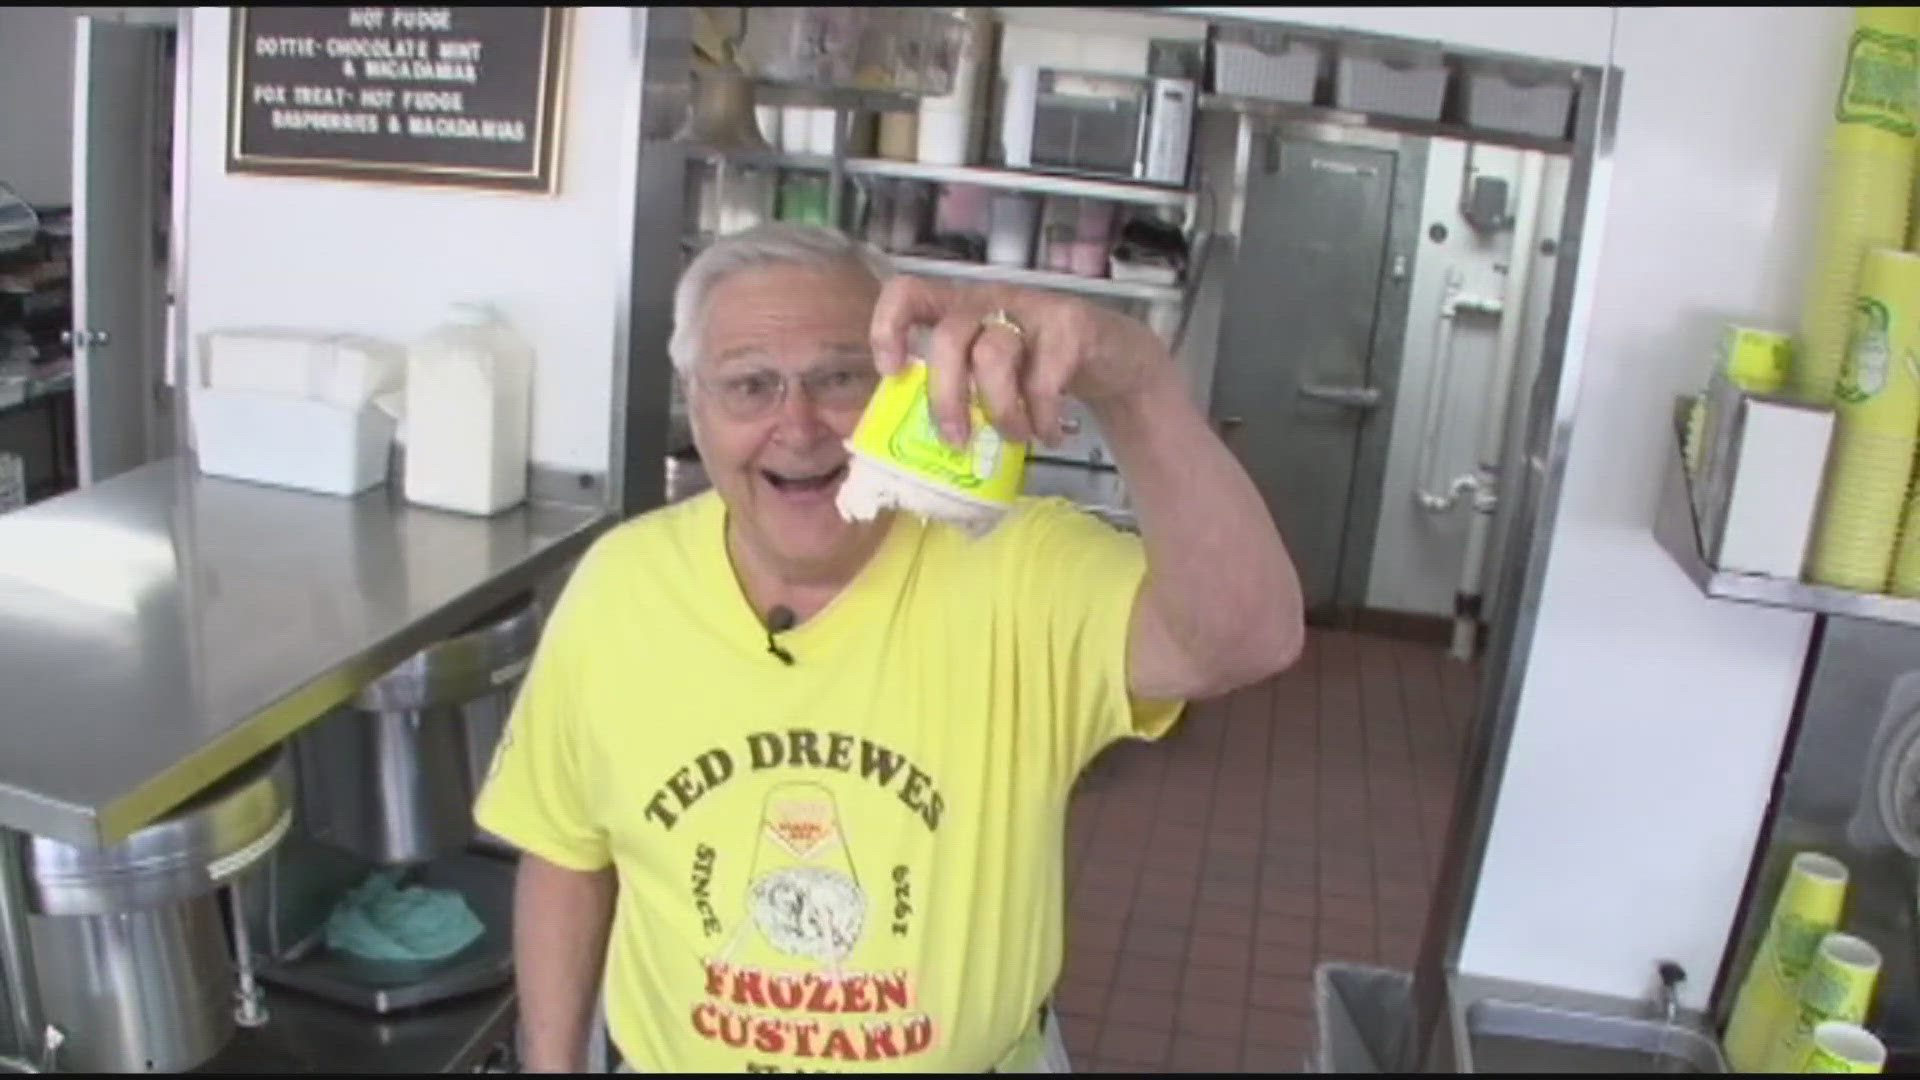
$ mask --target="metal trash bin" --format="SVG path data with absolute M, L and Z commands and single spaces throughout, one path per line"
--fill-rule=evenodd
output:
M 277 747 L 253 759 L 170 814 L 112 846 L 82 847 L 34 836 L 27 850 L 27 882 L 32 948 L 45 1018 L 66 1035 L 56 1060 L 62 1072 L 178 1072 L 197 1068 L 220 1051 L 235 1032 L 236 975 L 217 890 L 271 850 L 291 825 L 293 775 L 287 758 Z
M 419 652 L 367 686 L 352 702 L 295 737 L 304 822 L 310 835 L 380 866 L 412 865 L 463 850 L 479 839 L 471 810 L 516 692 L 535 649 L 542 622 L 541 608 L 530 593 L 497 607 L 456 636 Z

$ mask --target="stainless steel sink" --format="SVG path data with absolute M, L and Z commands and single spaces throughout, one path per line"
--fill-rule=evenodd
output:
M 1466 1043 L 1462 1071 L 1493 1073 L 1712 1073 L 1728 1071 L 1715 1041 L 1690 1029 L 1651 1020 L 1564 1009 L 1488 998 L 1472 1002 L 1464 1012 Z

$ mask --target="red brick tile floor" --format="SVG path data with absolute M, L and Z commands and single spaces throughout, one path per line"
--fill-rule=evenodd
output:
M 1412 968 L 1450 813 L 1457 758 L 1477 700 L 1477 669 L 1453 661 L 1437 648 L 1347 632 L 1314 630 L 1299 664 L 1278 677 L 1190 710 L 1175 731 L 1159 744 L 1125 742 L 1108 749 L 1080 777 L 1068 823 L 1069 908 L 1065 967 L 1055 1000 L 1075 1072 L 1207 1071 L 1292 1072 L 1306 1069 L 1313 1036 L 1311 976 L 1322 960 L 1346 960 Z

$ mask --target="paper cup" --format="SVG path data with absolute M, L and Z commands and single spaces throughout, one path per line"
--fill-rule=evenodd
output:
M 1820 513 L 1816 523 L 1807 576 L 1819 584 L 1877 594 L 1888 587 L 1913 470 L 1916 441 L 1915 435 L 1898 436 L 1848 427 L 1843 421 L 1834 438 Z
M 1844 357 L 1863 254 L 1871 247 L 1899 247 L 1908 242 L 1916 142 L 1915 35 L 1920 23 L 1911 7 L 1857 7 L 1828 140 L 1817 237 L 1802 307 L 1800 352 L 1792 381 L 1799 396 L 1814 404 L 1831 403 Z
M 927 368 L 916 360 L 900 374 L 882 380 L 847 445 L 854 457 L 835 504 L 845 518 L 868 521 L 882 509 L 892 507 L 951 522 L 977 534 L 990 529 L 1011 506 L 1020 493 L 1027 453 L 1025 444 L 1006 440 L 990 423 L 977 401 L 970 406 L 972 436 L 965 447 L 953 447 L 941 440 L 929 406 Z
M 1735 325 L 1724 328 L 1718 349 L 1718 357 L 1722 367 L 1735 384 L 1749 393 L 1762 394 L 1776 393 L 1785 385 L 1791 369 L 1792 346 L 1790 336 L 1782 333 Z
M 1729 1062 L 1737 1072 L 1761 1072 L 1783 1028 L 1794 1021 L 1798 986 L 1822 939 L 1836 928 L 1849 881 L 1846 865 L 1829 856 L 1811 851 L 1798 853 L 1791 862 L 1764 935 L 1738 993 L 1722 1044 Z
M 1862 262 L 1848 350 L 1844 355 L 1836 389 L 1841 423 L 1848 428 L 1912 437 L 1920 430 L 1920 255 L 1886 248 L 1868 249 Z
M 1766 1071 L 1793 1071 L 1806 1060 L 1818 1025 L 1831 1021 L 1857 1024 L 1865 1018 L 1883 962 L 1879 950 L 1863 939 L 1843 933 L 1826 934 L 1799 984 L 1797 995 L 1798 1011 L 1797 1022 L 1784 1029 Z
M 1805 1060 L 1795 1071 L 1806 1073 L 1881 1073 L 1884 1069 L 1887 1053 L 1885 1047 L 1877 1037 L 1857 1024 L 1835 1021 L 1821 1023 L 1815 1030 L 1810 1051 Z

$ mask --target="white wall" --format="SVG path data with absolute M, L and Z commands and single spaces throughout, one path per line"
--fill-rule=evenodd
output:
M 0 181 L 12 186 L 29 203 L 42 206 L 71 204 L 73 37 L 73 11 L 70 7 L 0 7 Z
M 1845 8 L 1754 9 L 1622 8 L 1614 62 L 1625 71 L 1611 201 L 1593 304 L 1580 406 L 1520 715 L 1463 958 L 1470 970 L 1522 978 L 1549 978 L 1599 992 L 1643 994 L 1657 958 L 1677 958 L 1691 974 L 1682 996 L 1699 1005 L 1711 989 L 1755 845 L 1805 654 L 1810 618 L 1704 600 L 1648 535 L 1673 396 L 1704 378 L 1712 322 L 1742 317 L 1795 326 L 1805 253 L 1810 249 L 1817 187 L 1851 12 Z
M 187 295 L 186 319 L 191 334 L 225 326 L 264 325 L 355 331 L 411 342 L 440 320 L 451 302 L 477 298 L 496 302 L 538 350 L 531 455 L 541 465 L 603 473 L 608 467 L 618 253 L 627 247 L 618 225 L 620 125 L 625 121 L 622 89 L 631 64 L 630 10 L 623 8 L 575 8 L 557 195 L 544 196 L 226 174 L 224 160 L 228 8 L 198 8 L 193 17 Z
M 1271 17 L 1355 28 L 1622 67 L 1625 82 L 1614 156 L 1596 190 L 1568 354 L 1581 364 L 1574 435 L 1513 741 L 1461 961 L 1466 970 L 1633 997 L 1646 993 L 1656 959 L 1675 958 L 1690 972 L 1681 997 L 1697 1007 L 1711 990 L 1756 843 L 1807 643 L 1809 617 L 1704 600 L 1649 535 L 1672 396 L 1704 378 L 1711 323 L 1736 317 L 1794 326 L 1833 94 L 1851 16 L 1847 8 L 1619 8 L 1616 46 L 1606 9 L 1374 9 L 1274 9 Z

